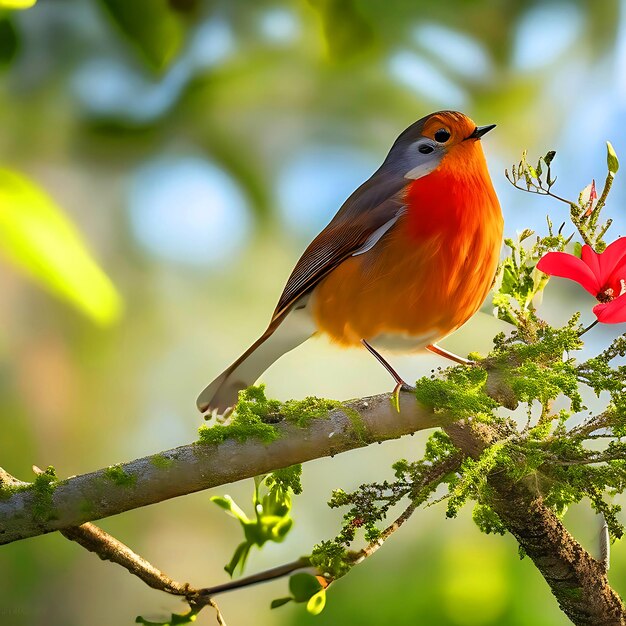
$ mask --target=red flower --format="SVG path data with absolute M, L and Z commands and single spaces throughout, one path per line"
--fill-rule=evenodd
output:
M 607 247 L 604 252 L 598 254 L 588 245 L 583 245 L 580 259 L 573 255 L 561 252 L 549 252 L 537 263 L 537 268 L 548 275 L 566 278 L 577 282 L 601 303 L 592 308 L 594 313 L 599 321 L 605 323 L 617 323 L 626 322 L 626 237 L 621 237 Z

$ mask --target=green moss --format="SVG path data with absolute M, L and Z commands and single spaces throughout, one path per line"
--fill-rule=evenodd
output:
M 351 431 L 360 442 L 365 443 L 368 441 L 366 425 L 358 411 L 341 403 L 341 409 L 346 415 L 350 421 L 351 425 Z
M 204 425 L 199 428 L 199 444 L 219 444 L 229 439 L 243 442 L 249 439 L 257 439 L 265 443 L 269 443 L 279 438 L 279 432 L 275 424 L 285 421 L 302 428 L 309 426 L 312 420 L 327 418 L 329 413 L 332 409 L 342 407 L 341 403 L 331 400 L 309 397 L 302 400 L 291 400 L 284 402 L 266 398 L 264 385 L 250 387 L 240 392 L 237 407 L 227 424 Z
M 212 426 L 204 425 L 199 428 L 199 444 L 220 444 L 230 438 L 240 442 L 253 438 L 269 443 L 278 438 L 279 434 L 273 423 L 279 421 L 278 415 L 281 405 L 279 401 L 266 399 L 263 384 L 240 391 L 237 407 L 228 424 L 216 424 Z
M 458 476 L 449 482 L 449 495 L 446 513 L 447 518 L 455 518 L 461 507 L 470 499 L 480 500 L 482 495 L 486 495 L 488 500 L 489 493 L 486 480 L 490 472 L 495 470 L 496 466 L 502 465 L 508 467 L 509 458 L 505 451 L 505 443 L 497 442 L 484 450 L 478 459 L 466 458 L 463 462 Z
M 84 515 L 89 517 L 95 512 L 95 508 L 94 503 L 90 500 L 86 499 L 82 499 L 79 505 L 79 509 L 80 513 Z
M 563 587 L 559 589 L 560 595 L 564 596 L 570 599 L 575 601 L 579 601 L 583 599 L 584 595 L 584 590 L 580 587 Z
M 298 426 L 304 428 L 310 425 L 311 421 L 318 419 L 327 419 L 330 411 L 337 408 L 343 408 L 340 402 L 310 396 L 300 400 L 290 400 L 282 404 L 281 408 L 281 412 L 285 420 Z
M 315 546 L 310 557 L 310 564 L 323 574 L 329 574 L 331 578 L 336 580 L 347 574 L 353 564 L 350 554 L 340 542 L 334 540 L 332 541 L 323 541 L 319 544 Z
M 472 519 L 481 531 L 487 534 L 497 534 L 504 535 L 506 532 L 506 528 L 500 518 L 488 505 L 477 503 L 474 507 L 472 515 Z
M 53 495 L 57 482 L 56 474 L 53 467 L 49 466 L 43 473 L 37 475 L 30 488 L 32 491 L 34 499 L 32 510 L 32 515 L 35 522 L 46 522 L 53 519 L 57 519 L 58 516 L 53 506 Z
M 424 377 L 416 382 L 415 393 L 418 402 L 425 406 L 430 407 L 435 413 L 446 413 L 457 419 L 473 417 L 488 419 L 498 404 L 486 394 L 485 389 L 487 378 L 487 372 L 481 368 L 470 366 L 459 366 L 446 371 L 446 378 Z
M 135 475 L 127 473 L 121 465 L 108 466 L 104 471 L 104 476 L 118 486 L 123 487 L 130 487 L 135 485 L 137 478 Z
M 174 460 L 168 457 L 163 454 L 159 453 L 154 455 L 150 458 L 150 463 L 157 468 L 163 470 L 168 469 L 174 464 Z
M 32 488 L 32 484 L 29 484 L 23 485 L 5 485 L 0 488 L 0 501 L 9 500 L 14 494 L 22 491 L 26 491 Z

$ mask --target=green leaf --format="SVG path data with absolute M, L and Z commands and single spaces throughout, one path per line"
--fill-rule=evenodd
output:
M 320 591 L 315 594 L 308 600 L 306 608 L 309 613 L 313 615 L 317 615 L 321 613 L 325 607 L 326 599 L 326 594 L 325 589 L 321 589 Z
M 306 602 L 321 590 L 322 590 L 322 586 L 316 577 L 308 573 L 300 572 L 291 576 L 289 582 L 289 588 L 296 602 Z
M 184 40 L 185 30 L 184 21 L 179 14 L 172 11 L 167 0 L 101 0 L 115 24 L 137 49 L 152 68 L 158 70 L 166 68 L 180 50 Z
M 240 566 L 240 570 L 243 571 L 251 546 L 251 544 L 247 542 L 243 542 L 238 546 L 233 555 L 230 562 L 224 568 L 227 573 L 232 577 L 238 565 Z
M 284 597 L 282 598 L 276 599 L 271 602 L 270 608 L 273 609 L 277 608 L 286 604 L 289 602 L 293 601 L 293 598 L 289 597 Z
M 515 294 L 518 287 L 518 282 L 517 277 L 513 269 L 508 265 L 503 266 L 501 292 L 506 294 L 513 295 Z
M 582 244 L 579 242 L 574 242 L 573 247 L 573 253 L 576 257 L 581 258 L 582 254 Z
M 619 161 L 616 153 L 611 143 L 607 140 L 607 165 L 608 169 L 611 174 L 615 175 L 619 169 Z
M 550 151 L 546 153 L 547 154 L 543 157 L 544 163 L 548 166 L 549 166 L 556 155 L 556 151 Z
M 270 538 L 275 542 L 282 542 L 285 538 L 293 525 L 293 519 L 289 517 L 280 518 L 277 522 L 273 524 Z
M 92 258 L 76 228 L 48 196 L 28 179 L 10 170 L 0 169 L 0 253 L 50 291 L 68 301 L 98 324 L 105 325 L 111 324 L 120 317 L 122 306 L 121 299 L 111 282 Z
M 214 496 L 210 498 L 211 501 L 237 519 L 243 524 L 250 522 L 244 511 L 235 503 L 231 496 L 226 495 L 224 496 Z
M 232 509 L 233 501 L 231 497 L 214 496 L 209 499 L 221 508 L 227 511 L 231 511 Z
M 35 5 L 37 0 L 0 0 L 0 9 L 26 9 L 30 8 Z

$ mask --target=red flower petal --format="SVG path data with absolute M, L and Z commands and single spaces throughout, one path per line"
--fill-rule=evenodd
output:
M 561 277 L 569 279 L 579 283 L 579 284 L 596 298 L 601 286 L 598 279 L 587 264 L 577 257 L 573 255 L 561 252 L 549 252 L 541 258 L 536 268 L 549 275 Z
M 620 237 L 608 246 L 603 253 L 599 257 L 601 273 L 604 283 L 608 283 L 613 279 L 626 278 L 626 237 Z
M 626 294 L 625 294 L 610 302 L 599 304 L 594 307 L 593 311 L 599 321 L 608 324 L 612 324 L 626 322 Z
M 595 276 L 600 287 L 602 287 L 606 276 L 603 276 L 601 271 L 600 256 L 588 245 L 582 245 L 581 258 L 584 263 L 589 266 L 594 275 Z

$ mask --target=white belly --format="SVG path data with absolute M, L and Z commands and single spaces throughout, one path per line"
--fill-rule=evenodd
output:
M 374 348 L 382 350 L 402 352 L 411 352 L 420 350 L 441 338 L 441 333 L 438 329 L 418 336 L 413 336 L 403 333 L 382 333 L 372 338 L 365 338 Z

